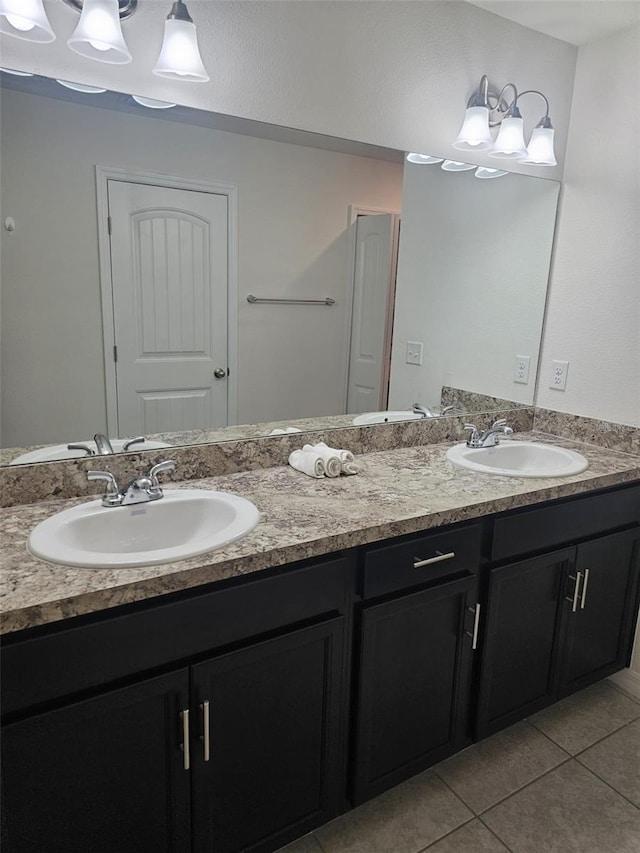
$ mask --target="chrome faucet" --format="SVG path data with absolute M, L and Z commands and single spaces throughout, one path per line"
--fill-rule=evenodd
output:
M 430 408 L 419 403 L 415 402 L 412 406 L 412 411 L 417 414 L 421 414 L 425 418 L 432 418 L 436 416 Z
M 124 489 L 120 490 L 114 475 L 107 471 L 87 471 L 87 480 L 92 481 L 106 481 L 107 486 L 102 498 L 102 506 L 107 507 L 118 507 L 157 500 L 163 497 L 163 492 L 157 477 L 158 473 L 172 471 L 177 467 L 173 460 L 167 460 L 154 465 L 147 475 L 143 475 L 133 479 Z
M 480 433 L 474 424 L 464 424 L 464 429 L 470 431 L 470 435 L 466 443 L 469 448 L 476 448 L 492 447 L 499 444 L 500 436 L 509 436 L 513 434 L 513 430 L 507 424 L 506 419 L 501 419 L 494 422 L 491 427 Z
M 112 455 L 114 451 L 109 439 L 103 434 L 98 433 L 94 435 L 94 440 L 96 444 L 97 450 L 98 455 Z

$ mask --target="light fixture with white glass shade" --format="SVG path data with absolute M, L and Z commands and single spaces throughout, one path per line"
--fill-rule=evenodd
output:
M 553 166 L 557 164 L 553 149 L 554 132 L 549 117 L 549 102 L 545 95 L 537 90 L 527 90 L 519 93 L 514 83 L 506 83 L 498 93 L 490 92 L 487 75 L 483 75 L 477 89 L 468 100 L 464 122 L 456 139 L 452 144 L 457 150 L 476 151 L 487 151 L 490 156 L 503 159 L 513 159 L 521 163 Z M 534 94 L 544 99 L 546 110 L 533 132 L 528 147 L 524 138 L 524 124 L 519 108 L 519 102 L 522 96 Z M 499 130 L 496 140 L 492 141 L 490 128 L 498 126 Z
M 87 94 L 101 94 L 108 91 L 104 88 L 62 79 L 56 79 L 56 82 L 60 85 L 68 89 Z
M 67 42 L 70 49 L 84 57 L 111 64 L 126 64 L 132 61 L 132 57 L 123 36 L 120 20 L 120 12 L 118 0 L 84 0 L 80 18 L 77 26 Z
M 431 155 L 413 152 L 406 154 L 406 159 L 408 162 L 420 165 L 431 164 L 435 164 L 443 162 L 443 158 L 436 157 Z
M 166 78 L 197 82 L 206 82 L 210 79 L 202 61 L 198 47 L 196 29 L 183 0 L 175 1 L 165 23 L 164 38 L 159 57 L 153 70 L 154 74 Z
M 136 103 L 144 107 L 152 109 L 169 109 L 175 107 L 177 104 L 161 100 L 149 98 L 133 94 L 131 97 Z
M 0 0 L 0 33 L 36 43 L 46 43 L 53 42 L 56 37 L 46 14 L 43 4 L 43 0 Z
M 444 171 L 458 172 L 466 171 L 477 168 L 474 164 L 470 164 L 458 161 L 448 160 L 444 160 L 441 166 Z
M 510 174 L 506 171 L 494 168 L 488 167 L 478 167 L 475 173 L 475 177 L 481 179 L 491 179 L 506 176 L 504 175 Z

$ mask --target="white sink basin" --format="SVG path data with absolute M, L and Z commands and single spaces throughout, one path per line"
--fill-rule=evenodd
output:
M 361 414 L 355 417 L 352 423 L 355 425 L 366 425 L 405 421 L 422 419 L 422 415 L 408 410 L 406 411 L 386 411 L 366 413 Z
M 80 458 L 91 458 L 83 450 L 69 450 L 67 444 L 60 444 L 40 448 L 20 455 L 11 461 L 11 465 Z M 127 452 L 135 452 L 145 450 L 165 448 L 172 446 L 164 442 L 149 440 L 130 446 Z M 118 453 L 123 452 L 124 439 L 112 439 L 110 442 L 114 451 Z M 93 440 L 79 442 L 73 442 L 85 444 L 90 447 L 95 447 Z
M 32 554 L 49 562 L 72 566 L 92 568 L 124 568 L 171 562 L 202 554 L 241 538 L 252 530 L 259 522 L 259 511 L 255 505 L 242 497 L 222 492 L 193 489 L 164 490 L 164 497 L 155 501 L 122 507 L 106 508 L 97 500 L 61 512 L 45 520 L 34 528 L 28 539 L 28 547 Z
M 573 475 L 584 471 L 588 466 L 588 462 L 580 453 L 552 445 L 522 441 L 503 441 L 498 446 L 487 448 L 470 448 L 465 444 L 457 444 L 446 452 L 446 458 L 456 466 L 483 473 L 506 476 L 531 478 L 536 477 L 560 477 Z

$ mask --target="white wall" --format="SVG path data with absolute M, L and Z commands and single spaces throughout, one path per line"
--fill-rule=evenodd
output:
M 556 182 L 514 174 L 484 181 L 476 178 L 473 171 L 448 172 L 435 165 L 406 165 L 403 184 L 403 212 L 397 282 L 389 406 L 393 409 L 407 409 L 415 400 L 431 407 L 439 405 L 443 385 L 532 405 L 559 186 Z M 530 356 L 529 384 L 514 383 L 515 355 Z M 423 365 L 406 364 L 407 341 L 423 342 Z
M 640 427 L 640 128 L 638 97 L 640 29 L 636 28 L 581 47 L 579 51 L 559 223 L 557 231 L 537 402 L 542 407 Z M 570 361 L 566 392 L 558 392 L 547 387 L 552 358 Z
M 403 165 L 178 124 L 145 115 L 140 117 L 4 90 L 2 97 L 2 217 L 14 216 L 17 230 L 10 236 L 2 231 L 2 360 L 3 446 L 85 440 L 106 427 L 94 166 L 99 164 L 237 185 L 239 206 L 239 423 L 250 423 L 344 412 L 344 371 L 348 350 L 350 247 L 347 230 L 349 204 L 400 210 Z M 302 295 L 308 298 L 329 295 L 337 300 L 333 308 L 247 304 L 248 293 L 260 296 Z
M 212 80 L 206 84 L 166 81 L 151 74 L 160 46 L 169 0 L 143 0 L 133 18 L 124 23 L 124 33 L 134 58 L 130 65 L 112 66 L 78 57 L 65 44 L 77 21 L 77 13 L 58 0 L 44 0 L 58 38 L 53 44 L 31 45 L 12 37 L 2 37 L 3 65 L 168 100 L 210 110 L 397 148 L 452 155 L 451 143 L 459 129 L 468 97 L 485 72 L 496 89 L 511 80 L 521 89 L 540 89 L 549 97 L 556 131 L 559 167 L 547 170 L 550 177 L 560 177 L 568 123 L 576 50 L 572 46 L 526 28 L 466 3 L 453 0 L 369 0 L 365 2 L 254 0 L 228 2 L 189 0 L 189 8 L 198 28 L 201 51 Z M 529 96 L 520 104 L 526 123 L 531 128 L 541 116 L 541 100 Z M 539 174 L 539 169 L 515 166 L 517 171 Z M 478 154 L 474 162 L 491 162 L 485 155 Z

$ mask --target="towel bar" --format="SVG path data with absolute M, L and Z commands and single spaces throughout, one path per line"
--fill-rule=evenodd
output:
M 327 297 L 323 299 L 286 298 L 260 298 L 251 294 L 247 296 L 247 301 L 252 304 L 260 303 L 283 304 L 313 304 L 330 306 L 335 304 L 335 300 L 331 297 Z

